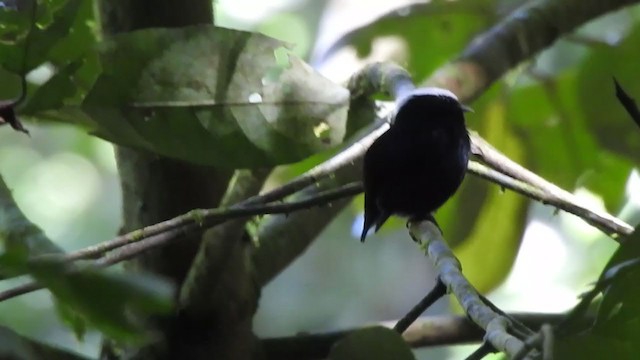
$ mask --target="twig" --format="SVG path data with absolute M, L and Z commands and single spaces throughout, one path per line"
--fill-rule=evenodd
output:
M 29 282 L 21 285 L 19 285 L 1 292 L 0 293 L 0 302 L 32 292 L 44 288 L 37 283 L 33 282 Z
M 629 95 L 625 91 L 614 77 L 615 93 L 617 98 L 625 110 L 636 124 L 636 125 L 640 126 L 640 110 L 634 99 Z
M 102 255 L 107 252 L 136 242 L 145 243 L 143 239 L 148 240 L 168 232 L 174 235 L 188 233 L 191 229 L 211 226 L 212 224 L 219 223 L 232 219 L 249 217 L 268 214 L 284 214 L 321 205 L 346 197 L 355 195 L 363 191 L 361 183 L 350 183 L 339 188 L 321 193 L 314 197 L 293 202 L 277 204 L 255 205 L 259 201 L 251 201 L 254 197 L 229 208 L 224 208 L 193 210 L 186 214 L 115 238 L 97 245 L 67 255 L 67 260 L 87 259 Z
M 478 360 L 482 359 L 486 356 L 496 351 L 494 347 L 489 343 L 487 342 L 483 342 L 480 347 L 476 349 L 473 353 L 468 356 L 465 360 Z
M 505 353 L 510 357 L 519 352 L 524 345 L 522 341 L 508 333 L 509 322 L 506 318 L 496 313 L 492 309 L 485 305 L 475 289 L 462 274 L 460 264 L 444 240 L 436 225 L 429 221 L 422 221 L 410 223 L 410 234 L 415 241 L 424 246 L 426 255 L 434 262 L 439 277 L 458 301 L 467 315 L 486 332 L 484 339 L 496 349 Z
M 540 332 L 533 334 L 530 338 L 525 339 L 524 343 L 524 347 L 517 353 L 513 356 L 512 360 L 521 360 L 525 359 L 529 356 L 531 352 L 536 350 L 542 347 L 543 339 L 544 335 Z
M 394 330 L 402 334 L 413 322 L 417 320 L 419 316 L 437 301 L 445 295 L 447 289 L 445 285 L 438 279 L 435 285 L 431 291 L 417 304 L 402 318 L 398 321 L 394 327 Z
M 68 261 L 93 258 L 98 255 L 104 255 L 109 249 L 121 246 L 121 250 L 105 256 L 95 261 L 95 265 L 102 267 L 112 265 L 130 259 L 143 252 L 167 242 L 202 227 L 196 222 L 179 226 L 174 226 L 170 229 L 139 241 L 135 241 L 136 232 L 118 237 L 113 240 L 66 255 L 64 259 Z M 202 210 L 211 221 L 225 221 L 230 219 L 243 218 L 266 214 L 285 214 L 315 206 L 324 205 L 333 201 L 357 194 L 362 191 L 362 183 L 350 183 L 339 188 L 327 191 L 311 198 L 288 203 L 249 206 L 245 208 L 236 207 L 227 209 L 220 209 Z M 0 292 L 0 302 L 41 288 L 37 283 L 28 283 Z M 162 222 L 151 227 L 160 226 Z M 172 219 L 164 223 L 170 222 L 177 219 Z M 125 240 L 125 246 L 120 245 Z

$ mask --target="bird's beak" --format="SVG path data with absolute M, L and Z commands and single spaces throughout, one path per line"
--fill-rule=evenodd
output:
M 463 112 L 472 112 L 473 114 L 474 110 L 472 108 L 466 105 L 462 104 L 460 104 L 460 107 Z

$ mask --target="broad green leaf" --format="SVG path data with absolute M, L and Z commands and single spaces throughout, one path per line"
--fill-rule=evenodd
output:
M 79 268 L 68 265 L 55 259 L 49 260 L 42 260 L 29 262 L 29 272 L 38 282 L 49 289 L 54 295 L 68 316 L 71 310 L 86 319 L 89 324 L 112 338 L 132 341 L 141 340 L 143 335 L 140 316 L 166 313 L 171 310 L 173 299 L 173 288 L 166 282 L 154 277 L 137 274 L 116 274 L 91 268 Z
M 322 77 L 297 58 L 287 53 L 285 44 L 263 35 L 208 26 L 196 26 L 180 29 L 157 29 L 143 30 L 117 36 L 101 46 L 102 73 L 84 102 L 83 107 L 87 114 L 98 123 L 97 135 L 116 143 L 149 150 L 167 156 L 198 163 L 236 168 L 262 166 L 294 162 L 339 144 L 344 136 L 349 94 L 347 90 Z
M 637 359 L 638 350 L 637 345 L 640 342 L 631 342 L 623 341 L 612 338 L 587 333 L 581 334 L 567 338 L 563 338 L 555 342 L 553 358 L 564 359 L 607 359 L 626 360 Z
M 73 76 L 82 64 L 81 60 L 70 63 L 59 71 L 54 76 L 41 86 L 37 88 L 35 92 L 28 98 L 24 106 L 20 109 L 21 113 L 28 115 L 48 110 L 55 110 L 64 106 L 64 100 L 73 96 L 76 92 L 77 88 L 73 80 Z
M 640 159 L 640 137 L 635 124 L 615 97 L 613 78 L 615 76 L 628 93 L 635 98 L 640 97 L 640 75 L 637 64 L 640 57 L 640 27 L 637 26 L 630 31 L 628 36 L 616 47 L 594 47 L 589 57 L 579 69 L 576 89 L 582 113 L 594 136 L 603 148 L 616 154 L 633 160 L 637 164 Z
M 59 317 L 73 332 L 75 336 L 79 341 L 83 340 L 87 330 L 88 326 L 87 320 L 82 316 L 76 312 L 73 308 L 65 304 L 55 300 L 55 307 Z
M 575 72 L 567 72 L 545 84 L 539 83 L 517 86 L 511 89 L 509 96 L 508 116 L 510 123 L 514 124 L 528 150 L 528 156 L 531 164 L 529 169 L 561 187 L 571 190 L 582 186 L 602 196 L 610 210 L 616 210 L 623 199 L 624 186 L 632 165 L 627 159 L 609 151 L 600 149 L 595 135 L 587 124 L 576 94 L 578 85 Z M 617 101 L 613 98 L 604 97 L 602 101 Z
M 28 253 L 19 249 L 0 255 L 0 271 L 11 276 L 26 274 L 30 275 L 41 285 L 51 291 L 55 298 L 58 311 L 64 321 L 71 326 L 76 334 L 80 337 L 84 334 L 86 326 L 94 327 L 109 337 L 125 341 L 138 341 L 146 338 L 142 321 L 150 315 L 164 314 L 170 311 L 173 305 L 173 287 L 165 281 L 153 276 L 140 274 L 117 274 L 90 267 L 82 267 L 66 263 L 60 255 L 46 255 L 29 258 Z
M 376 326 L 356 331 L 336 343 L 329 354 L 329 359 L 334 360 L 384 360 L 388 359 L 401 360 L 406 360 L 415 359 L 409 347 L 398 332 L 381 326 Z

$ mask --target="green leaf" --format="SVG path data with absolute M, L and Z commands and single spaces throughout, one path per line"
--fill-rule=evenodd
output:
M 637 341 L 635 343 L 627 342 L 587 333 L 556 341 L 553 358 L 562 359 L 617 359 L 615 360 L 637 359 L 638 350 Z
M 74 309 L 67 305 L 58 301 L 55 301 L 55 307 L 59 317 L 67 326 L 71 328 L 74 334 L 79 341 L 83 341 L 88 327 L 89 326 L 86 319 L 75 311 Z
M 624 186 L 633 165 L 628 159 L 613 152 L 602 149 L 598 143 L 597 135 L 590 126 L 582 111 L 582 104 L 577 96 L 580 86 L 575 72 L 567 72 L 547 82 L 515 86 L 509 93 L 508 117 L 528 149 L 531 170 L 559 186 L 570 190 L 583 186 L 601 196 L 610 210 L 616 210 L 624 200 Z M 599 100 L 605 107 L 609 101 L 618 102 L 612 95 L 609 100 Z
M 236 168 L 262 166 L 295 162 L 340 143 L 344 137 L 349 94 L 347 90 L 322 77 L 297 58 L 287 53 L 285 44 L 263 35 L 208 26 L 196 26 L 180 29 L 157 29 L 143 30 L 117 36 L 101 47 L 102 73 L 84 102 L 83 108 L 98 124 L 97 135 L 120 144 L 149 150 L 164 155 L 197 163 Z
M 376 19 L 346 34 L 334 45 L 321 56 L 321 62 L 343 47 L 349 45 L 355 47 L 359 57 L 363 58 L 369 56 L 377 39 L 383 38 L 396 40 L 402 44 L 403 59 L 399 60 L 413 76 L 416 81 L 424 79 L 440 66 L 449 61 L 458 54 L 471 39 L 481 30 L 489 26 L 494 21 L 493 14 L 493 0 L 487 1 L 433 1 L 398 7 Z
M 467 186 L 459 196 L 444 230 L 446 236 L 450 227 L 463 229 L 452 230 L 454 236 L 460 236 L 452 239 L 458 244 L 453 250 L 463 266 L 464 272 L 471 283 L 481 292 L 489 291 L 502 283 L 509 273 L 517 255 L 527 217 L 528 199 L 511 191 L 504 192 L 500 187 L 484 180 L 469 176 L 465 181 Z M 476 114 L 469 117 L 468 123 L 474 127 L 487 141 L 518 163 L 526 165 L 525 150 L 506 117 L 507 112 L 506 103 L 502 97 L 489 95 L 478 105 Z M 487 249 L 492 249 L 492 256 L 477 256 Z
M 640 96 L 640 77 L 637 65 L 640 54 L 640 49 L 637 45 L 640 41 L 640 26 L 635 26 L 624 39 L 616 47 L 594 47 L 584 64 L 580 67 L 576 89 L 583 115 L 593 134 L 603 148 L 620 156 L 630 159 L 637 164 L 640 160 L 640 135 L 636 126 L 629 115 L 615 97 L 615 90 L 612 78 L 615 76 L 628 93 L 636 98 Z
M 131 341 L 144 340 L 144 335 L 140 317 L 156 314 L 164 314 L 172 309 L 173 299 L 173 287 L 166 282 L 158 278 L 139 274 L 116 274 L 92 268 L 76 268 L 52 258 L 29 262 L 29 273 L 41 284 L 48 288 L 55 296 L 65 310 L 68 318 L 70 310 L 86 319 L 88 323 L 112 338 Z
M 335 344 L 329 355 L 329 359 L 336 360 L 357 360 L 361 359 L 374 360 L 385 360 L 389 359 L 400 360 L 410 360 L 415 358 L 410 348 L 399 334 L 394 330 L 379 326 L 359 330 L 350 334 Z
M 78 61 L 69 63 L 44 84 L 36 89 L 36 90 L 27 100 L 20 110 L 22 114 L 31 115 L 42 111 L 58 109 L 64 106 L 64 100 L 73 96 L 76 92 L 77 87 L 74 82 L 73 76 L 82 65 L 82 61 Z
M 86 1 L 80 0 L 67 0 L 63 5 L 58 8 L 50 7 L 51 2 L 38 2 L 39 10 L 42 6 L 44 11 L 52 11 L 52 22 L 40 23 L 36 26 L 31 34 L 25 36 L 31 26 L 30 12 L 15 14 L 21 18 L 20 22 L 23 26 L 21 35 L 12 41 L 0 42 L 0 66 L 8 70 L 17 74 L 22 74 L 22 64 L 24 55 L 25 41 L 30 41 L 27 63 L 27 71 L 31 70 L 47 61 L 47 57 L 50 51 L 62 40 L 69 34 L 74 23 L 79 10 Z M 0 12 L 6 12 L 6 9 L 0 9 Z

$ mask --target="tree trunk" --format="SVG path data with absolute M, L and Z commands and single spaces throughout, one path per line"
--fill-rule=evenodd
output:
M 212 208 L 218 205 L 233 171 L 194 165 L 145 152 L 122 147 L 116 147 L 116 156 L 123 194 L 123 224 L 121 232 L 127 232 L 171 218 L 196 208 Z M 212 0 L 186 0 L 179 2 L 168 0 L 99 0 L 99 8 L 102 30 L 105 37 L 120 33 L 151 27 L 179 27 L 191 25 L 213 23 Z M 173 280 L 179 290 L 199 247 L 201 234 L 174 242 L 164 247 L 140 256 L 128 264 L 128 271 L 147 271 Z M 128 349 L 124 357 L 133 356 L 137 358 L 169 358 L 168 349 L 174 347 L 166 343 L 165 350 L 159 351 L 158 346 L 152 351 Z M 177 321 L 163 321 L 159 329 L 164 335 L 165 342 L 173 336 L 177 336 L 183 339 L 188 335 L 176 330 Z M 114 353 L 110 346 L 105 346 L 105 353 Z

